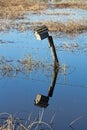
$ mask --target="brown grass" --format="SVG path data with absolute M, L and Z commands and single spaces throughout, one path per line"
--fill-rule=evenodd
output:
M 10 28 L 14 28 L 19 30 L 24 31 L 30 28 L 28 26 L 27 28 L 27 23 L 10 23 L 8 19 L 23 19 L 24 17 L 24 13 L 25 15 L 26 11 L 31 11 L 31 10 L 35 11 L 36 14 L 41 11 L 47 8 L 47 4 L 43 3 L 37 4 L 39 3 L 32 3 L 28 1 L 30 0 L 0 0 L 0 18 L 4 18 L 6 19 L 4 24 L 0 20 L 0 31 L 2 31 L 6 29 L 9 30 Z M 87 30 L 87 21 L 83 19 L 76 22 L 72 20 L 68 22 L 64 23 L 54 22 L 53 21 L 49 22 L 32 23 L 28 23 L 28 25 L 38 25 L 43 23 L 44 24 L 48 27 L 49 31 L 54 31 L 52 32 L 59 31 L 67 33 L 71 33 L 82 32 Z M 51 5 L 52 8 L 67 8 L 69 7 L 74 8 L 78 8 L 87 9 L 87 2 L 63 2 L 65 3 L 60 2 L 59 3 Z M 64 14 L 67 15 L 71 15 L 69 14 Z M 59 15 L 61 14 L 56 14 Z
M 35 3 L 30 3 L 29 0 L 0 0 L 0 17 L 3 18 L 15 18 L 19 16 L 19 18 L 24 15 L 25 12 L 29 10 L 37 11 L 37 12 L 46 8 L 46 4 L 43 4 L 39 5 L 38 3 L 34 4 Z
M 56 4 L 51 5 L 52 8 L 79 8 L 87 10 L 87 2 L 83 1 L 82 2 L 80 1 L 75 2 L 69 1 L 67 2 L 60 2 Z
M 54 22 L 48 22 L 44 24 L 48 27 L 49 31 L 55 32 L 58 31 L 66 33 L 74 33 L 83 32 L 87 30 L 87 21 L 82 19 L 76 22 L 72 20 L 68 22 L 60 22 L 62 23 Z
M 86 31 L 87 31 L 87 20 L 83 19 L 81 19 L 76 21 L 72 20 L 65 22 L 56 22 L 52 21 L 48 22 L 49 21 L 45 22 L 44 21 L 36 22 L 31 22 L 33 23 L 27 22 L 20 23 L 16 22 L 9 22 L 9 20 L 5 21 L 7 20 L 0 22 L 1 27 L 0 25 L 0 31 L 7 31 L 11 29 L 15 29 L 19 31 L 23 32 L 29 29 L 35 30 L 34 29 L 38 26 L 43 25 L 43 24 L 47 26 L 49 31 L 52 32 L 58 32 L 58 31 L 60 32 L 72 34 L 77 33 L 82 33 Z
M 38 11 L 42 11 L 42 10 L 47 8 L 47 4 L 45 3 L 37 3 L 39 2 L 33 3 L 29 2 L 29 0 L 0 0 L 0 18 L 14 18 L 18 17 L 16 18 L 20 17 L 19 18 L 23 17 L 24 13 L 29 10 L 37 11 L 35 12 L 37 13 Z M 50 7 L 55 8 L 67 8 L 69 7 L 74 8 L 78 8 L 87 9 L 87 2 L 83 2 L 85 1 L 81 2 L 65 2 L 61 3 L 63 2 L 59 2 L 56 4 L 50 5 Z

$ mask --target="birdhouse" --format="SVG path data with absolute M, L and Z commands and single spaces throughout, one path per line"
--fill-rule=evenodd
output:
M 49 97 L 39 94 L 36 96 L 35 103 L 35 105 L 45 108 L 48 106 Z
M 49 33 L 48 35 L 48 28 L 44 25 L 42 26 L 41 26 L 35 29 L 35 33 L 34 31 L 36 37 L 38 40 L 42 40 L 48 37 Z

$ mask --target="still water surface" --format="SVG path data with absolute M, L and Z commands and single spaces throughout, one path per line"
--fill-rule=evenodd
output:
M 17 75 L 15 74 L 11 77 L 4 75 L 3 77 L 1 71 L 0 72 L 0 112 L 7 112 L 11 113 L 20 112 L 25 112 L 29 114 L 32 110 L 36 115 L 41 109 L 41 108 L 34 105 L 34 101 L 37 94 L 39 93 L 45 95 L 47 95 L 49 87 L 50 87 L 52 80 L 53 73 L 53 69 L 52 65 L 53 63 L 50 50 L 47 39 L 40 41 L 38 41 L 35 37 L 33 32 L 32 31 L 20 32 L 13 30 L 11 30 L 11 31 L 3 33 L 2 31 L 0 34 L 0 41 L 4 41 L 2 42 L 4 43 L 0 42 L 0 57 L 2 57 L 8 60 L 12 60 L 13 61 L 8 63 L 15 66 L 17 66 L 19 63 L 16 61 L 27 58 L 28 53 L 31 57 L 32 61 L 38 60 L 39 66 L 37 69 L 32 68 L 29 72 L 29 74 L 26 70 L 24 73 L 19 72 Z M 53 121 L 53 126 L 54 130 L 73 130 L 69 126 L 70 123 L 75 119 L 81 116 L 83 117 L 72 125 L 73 126 L 75 130 L 87 130 L 87 100 L 86 102 L 87 96 L 87 33 L 82 33 L 84 34 L 79 34 L 72 37 L 68 36 L 64 34 L 58 37 L 53 35 L 53 37 L 60 66 L 60 68 L 57 77 L 56 83 L 54 91 L 53 96 L 50 98 L 48 107 L 46 108 L 44 113 L 43 120 L 49 123 L 54 112 L 55 113 L 55 117 Z M 43 67 L 39 65 L 44 64 L 44 67 Z M 1 62 L 0 64 L 0 70 L 1 68 Z

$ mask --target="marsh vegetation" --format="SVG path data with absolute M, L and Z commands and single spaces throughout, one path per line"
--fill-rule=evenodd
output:
M 29 73 L 33 71 L 38 71 L 40 67 L 41 69 L 42 67 L 43 71 L 45 71 L 45 72 L 48 76 L 49 74 L 52 69 L 53 65 L 52 64 L 48 64 L 44 61 L 45 62 L 40 62 L 38 59 L 34 60 L 32 59 L 30 54 L 28 54 L 28 56 L 23 59 L 20 60 L 19 58 L 17 61 L 11 60 L 9 60 L 4 57 L 0 57 L 0 76 L 5 77 L 16 77 L 19 73 L 23 73 L 23 74 L 27 75 L 31 74 Z
M 69 2 L 71 1 L 59 2 L 54 4 L 50 4 L 42 2 L 30 2 L 27 0 L 24 1 L 20 0 L 15 1 L 11 0 L 12 1 L 8 0 L 0 0 L 0 19 L 4 19 L 5 20 L 0 20 L 0 31 L 8 30 L 12 28 L 15 29 L 19 29 L 17 30 L 24 31 L 30 29 L 30 27 L 33 28 L 33 24 L 35 26 L 41 25 L 39 24 L 44 24 L 48 27 L 50 31 L 59 31 L 68 33 L 72 33 L 83 32 L 87 30 L 87 20 L 83 18 L 75 22 L 73 19 L 69 21 L 65 22 L 56 22 L 52 21 L 48 22 L 42 21 L 38 22 L 38 23 L 34 21 L 34 23 L 32 22 L 26 21 L 24 22 L 19 22 L 15 21 L 18 19 L 18 20 L 22 19 L 24 21 L 24 19 L 26 12 L 31 11 L 36 14 L 41 14 L 43 15 L 45 9 L 45 12 L 47 8 L 72 8 L 76 9 L 77 8 L 87 10 L 87 3 L 86 1 L 82 2 L 77 1 L 75 2 L 76 1 Z M 55 16 L 62 15 L 70 15 L 71 17 L 71 14 L 67 13 L 69 14 L 65 13 L 65 14 L 61 12 L 59 13 L 56 12 L 49 15 L 57 15 Z M 10 20 L 14 19 L 14 22 Z
M 0 104 L 0 110 L 1 112 L 5 111 L 9 113 L 13 113 L 13 114 L 17 111 L 21 111 L 29 113 L 28 119 L 28 123 L 30 123 L 27 128 L 31 129 L 33 121 L 37 123 L 42 123 L 38 121 L 43 121 L 50 122 L 54 129 L 55 130 L 68 130 L 72 129 L 68 126 L 75 126 L 76 130 L 87 130 L 87 120 L 84 118 L 87 112 L 87 104 L 86 100 L 87 94 L 87 37 L 87 0 L 73 0 L 72 2 L 69 0 L 56 0 L 49 2 L 46 0 L 4 0 L 0 0 Z M 43 115 L 39 112 L 38 116 L 32 116 L 34 109 L 37 114 L 39 108 L 34 105 L 34 98 L 38 92 L 43 95 L 47 95 L 47 93 L 53 82 L 53 77 L 54 67 L 52 59 L 50 52 L 50 48 L 47 43 L 48 43 L 47 39 L 39 41 L 35 38 L 34 34 L 35 28 L 45 24 L 49 30 L 49 35 L 53 36 L 54 43 L 59 62 L 59 70 L 58 75 L 56 81 L 55 88 L 53 96 L 50 100 L 49 106 L 45 110 L 43 120 L 41 120 Z M 46 129 L 46 126 L 36 124 L 32 129 Z M 56 112 L 51 118 L 52 110 Z M 2 127 L 0 124 L 0 130 Z M 76 124 L 78 120 L 78 125 Z M 8 121 L 9 117 L 6 121 Z

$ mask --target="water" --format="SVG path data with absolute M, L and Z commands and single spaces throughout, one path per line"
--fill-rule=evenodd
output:
M 37 94 L 41 94 L 47 96 L 50 85 L 51 85 L 52 79 L 53 74 L 54 74 L 52 65 L 53 63 L 50 50 L 47 39 L 40 41 L 38 41 L 34 35 L 33 31 L 28 30 L 25 32 L 20 32 L 15 30 L 11 30 L 8 32 L 0 32 L 0 41 L 4 41 L 0 44 L 0 58 L 1 56 L 4 61 L 9 61 L 11 60 L 13 62 L 6 62 L 9 64 L 13 66 L 14 66 L 14 70 L 12 76 L 5 76 L 7 75 L 2 76 L 1 70 L 0 73 L 0 112 L 7 112 L 11 113 L 20 112 L 25 112 L 29 114 L 32 110 L 35 113 L 34 116 L 35 119 L 35 114 L 37 114 L 41 108 L 34 105 L 34 101 L 36 97 Z M 53 37 L 60 66 L 53 95 L 49 100 L 49 104 L 47 108 L 45 108 L 45 111 L 43 116 L 43 120 L 49 123 L 53 114 L 54 113 L 55 113 L 55 117 L 53 121 L 53 126 L 54 130 L 72 130 L 69 126 L 70 123 L 77 118 L 81 116 L 83 116 L 84 117 L 80 120 L 76 121 L 72 126 L 76 130 L 87 130 L 87 118 L 84 116 L 87 116 L 87 100 L 86 102 L 87 94 L 87 79 L 86 81 L 87 73 L 87 33 L 82 33 L 84 34 L 78 34 L 72 37 L 63 34 L 60 36 L 55 36 L 51 34 Z M 24 70 L 17 73 L 16 75 L 15 68 L 20 65 L 18 61 L 26 58 L 28 54 L 31 56 L 32 61 L 37 61 L 39 65 L 37 69 L 33 68 L 32 67 L 30 71 L 28 70 Z M 79 10 L 79 13 L 78 17 L 80 18 L 81 16 L 86 18 L 87 16 L 85 11 L 81 9 L 81 13 Z M 36 19 L 39 20 L 39 15 L 34 17 L 34 14 L 31 20 L 32 21 Z M 73 18 L 77 17 L 75 13 L 78 13 L 78 9 L 71 13 L 74 14 Z M 49 9 L 47 13 L 52 13 Z M 73 9 L 67 9 L 66 12 L 71 10 Z M 0 64 L 0 70 L 1 68 L 1 62 Z M 57 18 L 56 16 L 55 19 Z
M 45 11 L 41 12 L 41 13 L 36 15 L 35 13 L 31 12 L 31 14 L 28 12 L 25 16 L 25 18 L 29 20 L 30 22 L 34 22 L 37 21 L 35 22 L 43 21 L 41 22 L 45 21 L 43 22 L 51 21 L 60 22 L 64 22 L 65 21 L 66 22 L 71 20 L 76 21 L 78 21 L 82 19 L 87 20 L 87 11 L 80 9 L 66 8 L 68 9 L 49 9 L 49 8 Z

